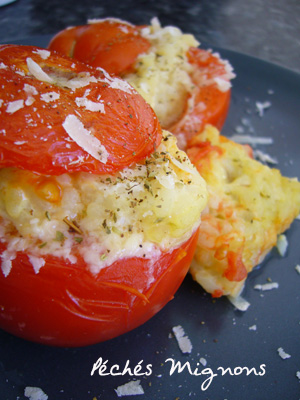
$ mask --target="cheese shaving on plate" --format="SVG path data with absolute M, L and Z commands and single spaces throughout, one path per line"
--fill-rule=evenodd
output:
M 277 243 L 277 247 L 279 254 L 283 257 L 285 256 L 288 246 L 288 242 L 286 236 L 283 234 L 282 234 L 278 236 Z
M 192 344 L 188 336 L 186 336 L 183 327 L 179 325 L 174 327 L 173 326 L 172 330 L 178 343 L 178 345 L 182 353 L 191 353 L 192 349 Z
M 279 288 L 279 284 L 276 282 L 271 282 L 273 283 L 259 284 L 255 285 L 254 288 L 254 289 L 264 291 L 266 291 Z
M 46 400 L 48 399 L 48 395 L 45 394 L 42 389 L 41 389 L 37 387 L 33 387 L 27 386 L 24 391 L 24 396 L 28 398 L 30 399 L 28 400 Z
M 250 304 L 249 302 L 239 295 L 240 296 L 228 296 L 228 299 L 235 308 L 240 311 L 245 311 L 249 308 Z
M 270 137 L 256 137 L 249 135 L 237 135 L 239 134 L 229 137 L 229 139 L 237 143 L 242 144 L 247 144 L 254 145 L 258 144 L 263 145 L 269 145 L 273 144 L 273 139 Z
M 255 158 L 256 159 L 264 163 L 274 164 L 278 164 L 278 162 L 276 158 L 274 158 L 268 154 L 263 152 L 260 150 L 254 150 L 253 154 Z
M 256 102 L 256 105 L 255 103 L 257 110 L 257 111 L 260 117 L 262 117 L 264 114 L 264 110 L 270 107 L 271 106 L 271 102 L 267 101 L 266 101 L 262 103 L 260 102 Z
M 123 385 L 117 387 L 117 389 L 115 389 L 115 393 L 116 392 L 118 397 L 133 395 L 143 395 L 144 393 L 144 391 L 140 383 L 142 381 L 138 380 L 136 381 L 131 381 Z
M 290 355 L 284 351 L 282 347 L 281 347 L 277 349 L 279 356 L 283 359 L 287 359 L 291 357 L 291 355 Z

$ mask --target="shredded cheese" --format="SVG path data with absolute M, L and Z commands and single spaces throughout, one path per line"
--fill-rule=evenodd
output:
M 31 387 L 29 386 L 25 388 L 24 392 L 24 396 L 28 398 L 30 399 L 28 400 L 47 400 L 48 398 L 48 396 L 44 393 L 42 389 L 38 387 Z
M 286 236 L 283 234 L 282 234 L 278 236 L 277 243 L 277 247 L 279 254 L 283 257 L 284 257 L 287 251 L 288 246 L 288 242 Z
M 286 359 L 290 358 L 292 356 L 290 355 L 284 351 L 282 347 L 281 347 L 277 349 L 278 353 L 281 358 L 285 360 Z
M 232 135 L 229 139 L 237 143 L 244 144 L 258 145 L 256 144 L 264 145 L 269 145 L 273 144 L 273 138 L 269 137 L 257 137 L 249 135 L 240 135 L 236 134 L 238 135 Z
M 24 100 L 14 100 L 16 101 L 9 102 L 7 106 L 6 112 L 10 114 L 12 114 L 21 109 L 24 107 Z
M 51 84 L 55 83 L 54 79 L 52 78 L 46 73 L 43 70 L 32 58 L 28 57 L 26 60 L 27 66 L 30 73 L 37 79 L 44 82 L 51 83 Z
M 83 107 L 87 110 L 94 112 L 98 112 L 105 113 L 105 111 L 104 104 L 101 102 L 94 102 L 90 100 L 85 97 L 80 97 L 82 98 L 77 97 L 75 100 L 76 103 L 78 107 Z
M 143 395 L 144 393 L 143 387 L 141 385 L 141 381 L 139 380 L 135 380 L 137 381 L 131 381 L 123 385 L 117 387 L 117 389 L 115 389 L 115 391 L 118 397 L 133 395 Z
M 273 283 L 259 284 L 255 285 L 254 288 L 254 289 L 262 291 L 268 291 L 273 289 L 277 289 L 279 288 L 279 284 L 276 282 L 271 282 Z
M 34 51 L 33 52 L 33 53 L 38 54 L 41 58 L 45 60 L 49 58 L 51 54 L 49 50 L 42 49 L 38 49 Z
M 249 308 L 250 304 L 249 302 L 244 299 L 244 298 L 239 295 L 240 296 L 228 296 L 228 299 L 231 303 L 237 310 L 245 312 Z
M 74 115 L 68 115 L 64 121 L 63 126 L 65 130 L 72 139 L 83 149 L 93 157 L 102 163 L 106 164 L 108 157 L 108 153 L 104 146 L 100 142 L 89 130 L 85 129 L 83 123 L 79 119 L 79 118 Z
M 183 354 L 184 353 L 191 353 L 192 351 L 192 344 L 188 336 L 186 335 L 182 326 L 179 325 L 174 327 L 173 326 L 172 330 L 174 334 L 177 341 L 179 347 Z
M 271 102 L 267 101 L 266 101 L 262 103 L 260 102 L 256 102 L 256 105 L 257 111 L 260 117 L 262 117 L 264 114 L 264 110 L 270 107 L 271 106 Z
M 55 92 L 47 92 L 49 93 L 45 93 L 41 94 L 41 100 L 47 102 L 47 103 L 49 102 L 58 100 L 60 98 L 60 94 Z
M 33 267 L 36 274 L 38 274 L 41 267 L 43 267 L 45 264 L 45 260 L 43 258 L 34 256 L 32 255 L 28 255 L 29 259 Z

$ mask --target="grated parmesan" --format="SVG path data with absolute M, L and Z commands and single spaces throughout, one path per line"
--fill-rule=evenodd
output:
M 232 135 L 229 139 L 237 143 L 244 144 L 257 145 L 255 144 L 265 145 L 269 145 L 273 144 L 273 139 L 270 137 L 258 137 L 247 135 L 240 135 L 236 134 L 238 135 Z
M 226 92 L 232 87 L 231 82 L 223 78 L 217 77 L 213 79 L 216 83 L 218 88 L 221 92 Z
M 115 389 L 115 391 L 118 397 L 133 395 L 143 395 L 144 393 L 143 387 L 141 385 L 140 380 L 135 380 L 137 381 L 131 381 L 123 385 L 117 387 L 117 389 Z
M 255 325 L 253 325 L 249 327 L 249 330 L 254 331 L 256 331 L 257 330 L 257 326 Z
M 179 325 L 174 327 L 173 326 L 172 330 L 174 334 L 177 341 L 179 347 L 183 354 L 184 353 L 191 353 L 192 349 L 192 344 L 188 336 L 186 336 L 183 327 Z
M 104 74 L 104 78 L 100 79 L 98 79 L 99 82 L 103 82 L 107 84 L 110 88 L 120 90 L 126 93 L 130 94 L 134 93 L 134 88 L 124 80 L 119 78 L 110 76 L 105 70 L 99 67 L 96 69 L 100 71 Z
M 75 100 L 76 103 L 78 107 L 83 107 L 87 110 L 95 112 L 98 112 L 105 113 L 105 111 L 104 104 L 101 102 L 94 102 L 90 100 L 89 100 L 85 97 L 80 97 L 82 98 L 77 97 Z
M 244 298 L 239 295 L 240 296 L 227 296 L 228 299 L 231 303 L 237 310 L 245 312 L 249 308 L 250 304 L 249 302 L 244 299 Z
M 278 160 L 272 157 L 268 154 L 263 152 L 260 150 L 254 150 L 253 154 L 255 158 L 256 159 L 264 163 L 273 164 L 278 164 Z
M 207 360 L 205 358 L 201 357 L 199 361 L 204 367 L 207 365 Z
M 267 109 L 271 106 L 271 102 L 267 101 L 266 101 L 262 103 L 261 102 L 257 102 L 255 103 L 257 111 L 260 117 L 262 117 L 264 114 L 264 110 Z
M 41 58 L 45 60 L 48 59 L 51 54 L 49 50 L 42 49 L 38 49 L 32 52 L 35 54 L 38 54 Z
M 21 109 L 24 107 L 24 100 L 14 100 L 16 101 L 9 102 L 7 106 L 6 112 L 10 114 L 12 114 Z
M 1 268 L 4 275 L 6 277 L 8 276 L 12 268 L 12 262 L 16 257 L 16 253 L 14 252 L 10 252 L 7 250 L 6 250 L 2 252 L 1 257 Z
M 30 261 L 36 274 L 38 274 L 41 267 L 43 267 L 45 264 L 45 260 L 43 258 L 34 256 L 32 255 L 28 255 Z
M 280 288 L 279 287 L 279 284 L 276 282 L 271 282 L 273 283 L 259 284 L 255 285 L 254 288 L 254 289 L 262 291 L 267 291 L 271 290 Z
M 28 400 L 46 400 L 48 399 L 48 395 L 45 394 L 42 389 L 41 389 L 37 387 L 29 387 L 29 386 L 25 388 L 24 392 L 24 396 L 28 398 L 30 399 Z
M 288 242 L 286 236 L 283 234 L 282 234 L 278 236 L 277 243 L 277 247 L 279 254 L 283 257 L 285 256 L 288 246 Z
M 49 93 L 45 93 L 41 94 L 41 100 L 47 102 L 47 103 L 49 102 L 58 100 L 60 98 L 60 94 L 55 92 L 47 92 Z
M 26 143 L 28 142 L 26 141 L 15 141 L 14 144 L 18 146 L 21 145 L 25 144 Z
M 37 79 L 44 82 L 51 83 L 51 84 L 55 83 L 53 78 L 52 78 L 46 73 L 43 70 L 35 61 L 28 57 L 26 60 L 27 66 L 30 73 Z
M 33 86 L 26 83 L 25 85 L 24 83 L 24 87 L 23 89 L 26 93 L 26 94 L 30 96 L 37 95 L 38 95 L 38 93 L 37 89 Z
M 108 153 L 104 146 L 100 142 L 95 136 L 93 136 L 91 132 L 85 128 L 82 122 L 74 115 L 68 115 L 65 120 L 63 124 L 62 124 L 65 130 L 68 134 L 79 146 L 93 157 L 102 163 L 106 164 L 108 157 Z
M 279 355 L 282 359 L 286 359 L 291 358 L 291 355 L 290 355 L 284 351 L 282 347 L 281 347 L 277 349 Z

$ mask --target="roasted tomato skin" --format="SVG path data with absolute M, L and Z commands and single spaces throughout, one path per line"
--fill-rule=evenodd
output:
M 187 142 L 187 147 L 190 146 L 190 140 L 197 134 L 202 132 L 206 124 L 212 125 L 221 130 L 226 120 L 230 105 L 231 96 L 231 92 L 230 88 L 225 91 L 221 91 L 214 79 L 226 76 L 227 73 L 225 65 L 218 55 L 214 54 L 210 51 L 204 49 L 192 47 L 187 54 L 189 62 L 199 71 L 194 75 L 195 90 L 193 103 L 194 107 L 186 110 L 177 123 L 168 128 L 175 134 L 184 134 Z
M 141 27 L 118 22 L 112 19 L 109 21 L 105 20 L 94 24 L 75 27 L 61 31 L 50 41 L 49 48 L 91 65 L 99 66 L 114 74 L 126 77 L 126 73 L 134 71 L 134 63 L 138 55 L 148 51 L 150 44 L 139 34 Z M 216 82 L 215 78 L 229 82 L 233 75 L 229 78 L 225 62 L 216 54 L 211 51 L 200 48 L 191 47 L 187 54 L 188 61 L 196 68 L 192 78 L 195 88 L 189 97 L 194 106 L 190 107 L 187 101 L 184 112 L 172 126 L 162 126 L 176 135 L 183 135 L 188 148 L 190 139 L 203 130 L 206 124 L 210 124 L 221 130 L 227 117 L 230 105 L 231 95 L 231 88 L 221 91 Z
M 150 45 L 149 41 L 141 36 L 139 32 L 140 28 L 131 24 L 112 19 L 108 19 L 86 25 L 69 28 L 63 30 L 53 37 L 49 44 L 49 48 L 93 66 L 103 68 L 108 72 L 112 74 L 120 75 L 131 70 L 134 63 L 138 55 L 145 52 L 149 49 Z
M 28 340 L 54 346 L 75 347 L 93 344 L 113 338 L 131 330 L 144 323 L 155 314 L 171 299 L 186 275 L 195 250 L 198 232 L 195 232 L 191 238 L 179 248 L 163 254 L 156 261 L 139 258 L 133 258 L 120 260 L 101 270 L 98 275 L 91 274 L 83 261 L 79 259 L 74 265 L 52 256 L 47 256 L 45 265 L 36 274 L 26 254 L 22 252 L 17 253 L 17 257 L 12 262 L 12 269 L 6 278 L 0 270 L 0 327 L 13 334 Z M 6 248 L 5 243 L 0 243 L 0 250 L 2 255 Z
M 153 152 L 161 141 L 161 128 L 152 109 L 137 92 L 121 79 L 110 77 L 106 72 L 52 52 L 45 60 L 39 55 L 46 51 L 33 46 L 3 45 L 0 48 L 0 61 L 4 66 L 0 71 L 0 81 L 2 86 L 1 127 L 2 134 L 0 144 L 0 167 L 12 166 L 47 175 L 60 175 L 66 172 L 78 172 L 82 171 L 97 174 L 113 173 L 145 158 Z M 77 127 L 72 126 L 72 131 L 85 131 L 88 140 L 96 140 L 101 146 L 99 153 L 106 153 L 106 159 L 102 161 L 90 154 L 67 133 L 64 124 L 70 116 L 77 121 Z M 33 75 L 28 66 L 29 60 L 55 81 L 51 83 L 38 79 Z M 73 89 L 65 85 L 72 85 L 72 82 L 80 86 Z

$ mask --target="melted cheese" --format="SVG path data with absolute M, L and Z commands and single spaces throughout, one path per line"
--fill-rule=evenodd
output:
M 211 149 L 202 157 L 198 157 L 195 162 L 207 185 L 209 196 L 208 206 L 202 216 L 201 229 L 196 254 L 191 267 L 191 272 L 194 278 L 210 293 L 216 292 L 235 296 L 239 294 L 245 282 L 226 279 L 225 273 L 230 267 L 230 262 L 227 256 L 230 251 L 241 255 L 243 263 L 248 273 L 261 262 L 267 253 L 276 245 L 278 235 L 287 229 L 300 212 L 300 184 L 297 179 L 283 177 L 278 169 L 272 169 L 249 156 L 249 147 L 238 144 L 219 135 L 218 131 L 208 125 L 199 138 L 200 142 L 207 142 Z M 193 161 L 192 149 L 189 153 Z
M 159 257 L 162 251 L 168 251 L 179 246 L 186 241 L 200 224 L 200 215 L 207 202 L 206 184 L 185 154 L 177 148 L 175 138 L 165 131 L 163 141 L 155 153 L 144 163 L 131 166 L 114 175 L 95 175 L 86 173 L 66 174 L 51 178 L 51 185 L 47 185 L 47 194 L 38 190 L 41 178 L 29 172 L 11 168 L 5 168 L 0 171 L 0 194 L 1 240 L 6 242 L 7 249 L 2 256 L 2 269 L 4 274 L 8 275 L 17 251 L 25 251 L 29 256 L 36 274 L 43 267 L 45 255 L 52 254 L 75 263 L 79 253 L 92 272 L 96 273 L 102 268 L 111 264 L 118 259 L 136 256 L 151 259 Z M 57 198 L 57 186 L 61 191 L 61 195 Z M 49 179 L 45 177 L 42 181 L 47 183 Z M 54 198 L 58 201 L 46 201 Z M 54 190 L 53 196 L 48 192 Z
M 187 59 L 186 53 L 190 47 L 200 45 L 193 35 L 187 34 L 183 34 L 178 28 L 169 26 L 162 28 L 157 20 L 153 19 L 151 25 L 142 30 L 142 34 L 151 44 L 150 50 L 145 54 L 139 56 L 135 65 L 135 73 L 123 76 L 144 98 L 152 107 L 155 111 L 163 127 L 167 127 L 173 124 L 183 113 L 188 95 L 193 90 L 193 83 L 190 76 L 193 68 Z

